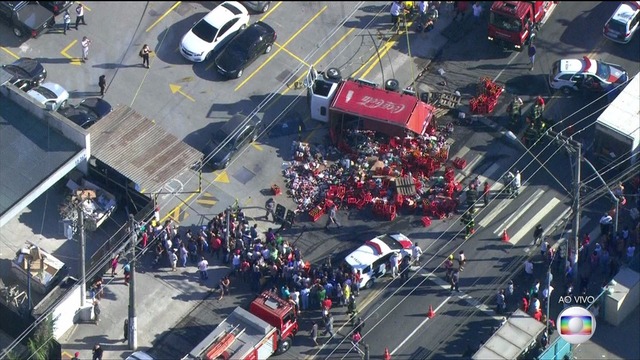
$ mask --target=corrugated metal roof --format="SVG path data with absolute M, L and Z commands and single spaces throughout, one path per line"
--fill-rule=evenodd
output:
M 113 168 L 137 184 L 146 192 L 154 192 L 159 190 L 173 177 L 201 159 L 203 154 L 180 140 L 157 125 L 150 119 L 138 113 L 127 106 L 118 106 L 108 115 L 89 128 L 91 143 L 91 155 Z

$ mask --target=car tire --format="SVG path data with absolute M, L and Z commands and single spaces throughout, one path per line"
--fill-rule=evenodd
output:
M 229 166 L 230 162 L 230 160 L 227 160 L 222 164 L 221 169 L 225 169 Z
M 570 95 L 573 91 L 573 89 L 571 87 L 565 86 L 560 89 L 563 94 L 566 95 Z
M 271 52 L 272 48 L 272 44 L 269 44 L 265 49 L 264 53 L 267 54 Z
M 262 7 L 261 12 L 262 13 L 264 13 L 268 11 L 270 7 L 270 3 L 268 2 Z
M 372 279 L 368 281 L 367 282 L 364 287 L 364 289 L 370 289 L 372 288 L 374 283 L 373 279 Z
M 342 79 L 340 70 L 337 68 L 329 68 L 326 72 L 327 77 L 332 80 L 338 80 L 338 81 Z
M 21 38 L 22 37 L 24 36 L 24 32 L 19 28 L 18 27 L 14 27 L 13 30 L 14 35 Z
M 67 100 L 66 100 L 62 102 L 59 108 L 60 109 L 66 108 L 67 104 Z
M 399 81 L 395 79 L 388 79 L 387 81 L 386 79 L 384 86 L 385 90 L 397 92 L 399 89 Z
M 240 78 L 241 77 L 243 73 L 243 69 L 241 69 L 237 72 L 236 77 L 236 78 Z
M 278 348 L 278 354 L 282 354 L 287 352 L 291 347 L 292 343 L 292 341 L 291 337 L 287 337 L 279 341 Z
M 243 31 L 245 28 L 246 30 L 247 24 L 244 24 L 240 27 L 239 31 Z

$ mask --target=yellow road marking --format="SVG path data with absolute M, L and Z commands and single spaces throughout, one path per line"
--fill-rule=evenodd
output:
M 172 11 L 178 6 L 180 5 L 182 1 L 178 1 L 162 15 L 151 25 L 144 31 L 147 32 L 148 32 L 154 27 L 161 21 Z
M 238 90 L 245 84 L 256 74 L 267 64 L 283 49 L 281 48 L 279 48 L 264 62 L 251 74 L 234 89 L 234 92 Z M 328 6 L 326 5 L 316 14 L 302 27 L 291 37 L 281 46 L 284 48 L 294 39 L 309 25 L 319 16 L 326 10 Z
M 160 221 L 162 223 L 164 223 L 173 213 L 177 211 L 179 216 L 180 210 L 184 203 L 188 203 L 190 199 L 192 199 L 198 193 L 193 193 L 191 194 L 177 206 L 164 216 Z M 178 216 L 175 217 L 177 220 Z
M 220 172 L 213 181 L 216 182 L 226 183 L 230 183 L 230 180 L 228 174 L 226 170 L 224 170 Z
M 280 1 L 274 6 L 266 13 L 261 17 L 259 21 L 263 21 L 278 7 L 282 4 L 282 1 Z
M 67 51 L 77 43 L 77 40 L 73 40 L 70 44 L 61 51 L 60 54 L 70 60 L 70 64 L 73 65 L 78 65 L 78 66 L 82 64 L 82 62 L 80 58 L 73 57 L 68 54 Z
M 196 203 L 206 207 L 213 207 L 218 201 L 211 193 L 205 192 L 204 192 L 196 199 Z
M 250 144 L 255 148 L 255 149 L 259 151 L 263 151 L 264 149 L 258 144 L 254 142 Z
M 185 93 L 181 90 L 181 86 L 173 84 L 169 84 L 170 88 L 170 90 L 172 93 L 173 94 L 178 93 L 182 95 L 193 102 L 196 100 Z
M 305 62 L 305 61 L 294 54 L 284 47 L 277 43 L 274 43 L 274 45 L 275 45 L 283 51 L 306 66 L 309 66 L 309 64 Z
M 17 59 L 20 59 L 20 57 L 8 49 L 4 47 L 0 47 L 1 49 L 10 55 Z
M 62 355 L 69 359 L 73 358 L 73 355 L 67 352 L 68 351 L 64 351 L 63 350 Z
M 356 28 L 350 28 L 340 39 L 319 58 L 313 63 L 314 68 L 320 61 L 321 61 L 342 42 L 347 38 L 347 36 L 351 34 L 355 29 Z M 307 71 L 302 74 L 296 80 L 296 82 L 300 82 L 307 75 Z M 288 87 L 280 94 L 282 95 L 286 94 L 292 88 Z M 271 104 L 267 107 L 266 106 L 265 112 L 271 105 Z
M 376 54 L 374 62 L 369 66 L 369 68 L 359 77 L 363 78 L 367 78 L 365 77 L 371 72 L 373 68 L 375 68 L 379 61 L 380 60 L 384 58 L 384 57 L 393 46 L 397 42 L 393 41 L 386 44 L 386 48 L 385 48 L 380 52 L 379 59 L 377 55 Z

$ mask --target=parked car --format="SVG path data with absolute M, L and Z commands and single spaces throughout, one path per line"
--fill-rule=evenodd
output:
M 600 92 L 609 89 L 612 85 L 623 84 L 628 81 L 628 73 L 619 65 L 612 64 L 597 60 L 591 59 L 585 56 L 581 59 L 564 59 L 554 62 L 549 77 L 549 84 L 551 88 L 560 90 L 566 94 L 578 90 L 583 90 Z
M 58 84 L 49 82 L 40 85 L 29 90 L 27 94 L 35 100 L 46 107 L 47 109 L 56 111 L 57 110 L 65 107 L 69 98 L 69 94 L 63 87 Z
M 180 47 L 180 51 L 183 56 L 189 60 L 195 62 L 201 62 L 211 57 L 214 51 L 219 49 L 225 44 L 239 31 L 245 29 L 249 21 L 249 15 L 247 10 L 241 4 L 236 1 L 226 1 L 215 8 L 193 26 L 182 39 Z
M 75 106 L 71 106 L 58 110 L 59 113 L 83 128 L 87 129 L 96 122 L 101 119 L 112 111 L 112 106 L 106 101 L 100 98 L 87 98 Z
M 277 37 L 275 30 L 270 26 L 265 23 L 258 21 L 248 27 L 238 35 L 234 37 L 216 58 L 215 63 L 219 73 L 227 77 L 239 78 L 243 75 L 243 70 L 257 59 L 260 55 L 269 53 Z
M 270 9 L 270 5 L 271 1 L 242 1 L 243 5 L 247 8 L 255 12 L 261 13 L 265 13 L 266 12 Z
M 614 42 L 622 43 L 626 43 L 630 42 L 634 34 L 638 30 L 640 19 L 640 1 L 623 1 L 617 8 L 612 16 L 606 23 L 603 29 L 603 35 Z
M 150 355 L 145 352 L 141 351 L 136 351 L 127 357 L 126 360 L 155 360 Z
M 41 6 L 37 2 L 23 1 L 0 1 L 0 18 L 8 25 L 12 28 L 14 34 L 18 37 L 29 35 L 34 38 L 51 29 L 55 26 L 55 17 L 51 12 Z
M 40 5 L 48 9 L 56 15 L 58 15 L 68 9 L 73 3 L 73 1 L 39 1 Z
M 46 78 L 47 74 L 46 70 L 38 60 L 27 58 L 20 58 L 12 63 L 1 66 L 6 71 L 13 76 L 9 82 L 22 90 L 27 91 L 34 87 L 39 86 Z
M 256 140 L 261 129 L 261 121 L 256 115 L 249 119 L 245 116 L 240 114 L 236 114 L 229 119 L 213 136 L 204 148 L 205 160 L 213 169 L 223 169 L 228 166 L 233 156 L 245 145 Z

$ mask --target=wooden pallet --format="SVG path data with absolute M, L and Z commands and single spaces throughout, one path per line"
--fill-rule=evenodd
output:
M 436 107 L 434 112 L 433 114 L 434 118 L 438 118 L 448 114 L 450 110 L 451 109 L 447 108 Z

